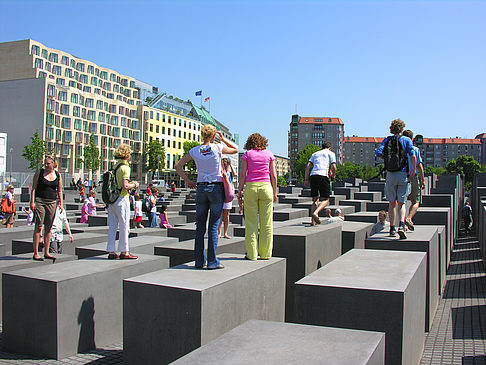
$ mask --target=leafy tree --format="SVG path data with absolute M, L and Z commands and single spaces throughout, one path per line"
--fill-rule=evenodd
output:
M 189 142 L 191 141 L 186 141 L 183 143 L 183 147 L 184 155 L 186 154 L 193 148 L 200 145 L 201 144 L 195 141 Z M 185 165 L 185 169 L 189 171 L 191 173 L 195 173 L 196 171 L 196 165 L 194 161 L 192 160 Z
M 470 190 L 472 186 L 472 182 L 475 174 L 480 171 L 481 165 L 471 156 L 460 155 L 456 160 L 451 160 L 447 163 L 446 168 L 447 172 L 452 173 L 462 174 L 465 178 L 465 186 L 466 190 Z
M 162 144 L 159 140 L 155 139 L 147 145 L 148 166 L 147 169 L 148 171 L 152 171 L 152 179 L 153 179 L 156 171 L 164 169 L 166 156 L 165 149 Z
M 22 157 L 23 157 L 30 162 L 29 168 L 35 171 L 42 167 L 43 163 L 44 157 L 47 151 L 46 142 L 41 139 L 39 135 L 37 128 L 34 134 L 32 138 L 31 137 L 32 142 L 30 145 L 26 145 L 23 150 Z
M 85 168 L 91 172 L 91 180 L 93 181 L 95 176 L 95 172 L 99 169 L 101 162 L 100 152 L 95 143 L 94 135 L 91 134 L 89 144 L 84 147 L 83 156 L 83 163 Z
M 428 166 L 426 168 L 425 166 L 424 173 L 427 174 L 435 174 L 438 176 L 439 176 L 447 172 L 447 170 L 441 167 L 433 168 L 435 167 Z
M 292 170 L 295 177 L 299 183 L 303 183 L 305 178 L 305 170 L 308 162 L 312 154 L 320 150 L 321 149 L 318 145 L 308 144 L 297 154 L 296 162 L 295 162 Z
M 277 186 L 278 186 L 281 187 L 279 186 L 286 187 L 287 185 L 287 180 L 282 176 L 278 176 L 277 179 Z

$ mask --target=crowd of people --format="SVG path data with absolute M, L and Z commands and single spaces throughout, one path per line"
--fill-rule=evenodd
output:
M 216 255 L 219 237 L 228 238 L 229 217 L 232 206 L 232 193 L 228 186 L 233 184 L 235 173 L 230 159 L 224 156 L 238 153 L 238 146 L 228 140 L 212 125 L 206 125 L 201 130 L 202 144 L 193 148 L 176 163 L 174 167 L 186 186 L 196 190 L 196 224 L 194 250 L 195 268 L 220 269 L 225 268 Z M 405 123 L 398 118 L 390 123 L 390 136 L 384 138 L 375 155 L 383 159 L 386 173 L 385 194 L 389 210 L 378 212 L 378 222 L 372 227 L 371 235 L 384 231 L 388 228 L 390 236 L 407 239 L 406 231 L 414 231 L 413 218 L 419 206 L 421 192 L 425 187 L 424 169 L 420 151 L 413 143 L 413 131 L 404 130 Z M 273 243 L 273 205 L 277 200 L 277 180 L 275 157 L 268 148 L 268 140 L 259 133 L 253 133 L 246 141 L 241 159 L 237 197 L 240 209 L 245 218 L 245 236 L 246 260 L 266 260 L 272 257 Z M 108 214 L 108 234 L 107 245 L 108 259 L 138 259 L 129 250 L 129 239 L 130 215 L 133 210 L 133 228 L 143 228 L 143 212 L 147 217 L 149 227 L 171 228 L 168 217 L 164 193 L 150 183 L 142 200 L 138 181 L 130 181 L 130 146 L 122 143 L 115 152 L 116 162 L 113 169 L 118 193 L 117 198 L 106 206 Z M 52 253 L 62 253 L 63 229 L 68 233 L 69 241 L 74 242 L 63 205 L 63 193 L 62 180 L 54 157 L 46 155 L 43 168 L 36 172 L 33 179 L 29 206 L 21 209 L 27 216 L 27 224 L 34 224 L 33 243 L 33 260 L 55 259 Z M 304 186 L 310 187 L 312 202 L 309 221 L 312 226 L 321 224 L 320 214 L 321 210 L 327 223 L 343 222 L 345 218 L 339 207 L 332 212 L 327 206 L 331 195 L 331 181 L 336 173 L 336 155 L 331 150 L 331 143 L 325 142 L 320 150 L 312 154 L 305 169 Z M 76 181 L 72 178 L 70 186 L 78 191 L 82 203 L 80 223 L 88 223 L 88 217 L 97 215 L 96 209 L 105 206 L 96 202 L 96 181 L 90 187 L 87 179 Z M 14 226 L 16 212 L 13 185 L 8 185 L 2 200 L 2 224 L 9 228 Z M 461 211 L 466 234 L 472 229 L 472 209 L 467 199 Z M 197 180 L 193 182 L 182 168 L 190 161 L 196 162 Z M 173 193 L 176 188 L 175 181 L 166 186 Z M 410 199 L 410 208 L 407 215 L 405 201 Z M 119 234 L 118 247 L 114 246 L 117 230 Z M 203 240 L 207 231 L 207 251 Z M 39 246 L 44 248 L 43 258 L 39 253 Z M 91 187 L 87 196 L 84 192 Z

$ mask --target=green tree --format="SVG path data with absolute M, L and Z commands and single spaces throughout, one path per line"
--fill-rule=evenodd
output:
M 451 173 L 455 173 L 463 175 L 465 179 L 465 187 L 467 191 L 470 191 L 472 184 L 473 179 L 475 174 L 480 171 L 481 165 L 471 156 L 460 155 L 456 160 L 451 160 L 447 163 L 446 168 L 447 172 Z
M 295 178 L 297 178 L 298 183 L 303 183 L 305 178 L 305 172 L 307 164 L 312 154 L 320 150 L 321 149 L 318 145 L 308 144 L 297 154 L 296 162 L 294 163 L 293 170 L 293 174 Z
M 201 144 L 195 141 L 191 142 L 190 141 L 186 141 L 183 143 L 183 147 L 184 155 L 186 154 L 193 148 L 200 145 Z M 191 173 L 195 173 L 196 171 L 196 165 L 194 161 L 192 160 L 185 165 L 185 169 L 189 171 Z
M 30 145 L 26 145 L 23 150 L 22 157 L 23 157 L 30 162 L 29 169 L 36 171 L 42 167 L 43 163 L 44 157 L 47 151 L 46 142 L 41 139 L 39 135 L 37 128 L 34 134 L 31 138 L 32 141 Z
M 84 147 L 83 156 L 83 161 L 84 167 L 90 171 L 91 175 L 91 180 L 93 181 L 95 177 L 95 172 L 99 169 L 101 162 L 100 152 L 95 143 L 94 135 L 91 134 L 89 144 Z
M 428 167 L 425 167 L 424 172 L 426 174 L 435 174 L 438 176 L 439 176 L 447 172 L 447 170 L 441 167 L 435 168 L 430 166 L 426 166 Z
M 278 176 L 277 179 L 277 186 L 286 187 L 287 185 L 287 180 L 282 176 Z
M 165 163 L 166 157 L 165 149 L 160 141 L 156 139 L 149 143 L 147 146 L 148 165 L 147 170 L 152 172 L 152 179 L 153 179 L 156 171 L 161 170 L 165 167 Z

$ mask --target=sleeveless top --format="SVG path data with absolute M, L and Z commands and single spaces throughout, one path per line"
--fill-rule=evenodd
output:
M 52 181 L 49 181 L 44 178 L 44 169 L 40 169 L 39 175 L 35 193 L 35 196 L 41 198 L 48 200 L 57 200 L 57 194 L 59 183 L 59 173 L 55 170 L 56 179 Z

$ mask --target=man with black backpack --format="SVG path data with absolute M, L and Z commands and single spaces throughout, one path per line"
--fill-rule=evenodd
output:
M 396 236 L 397 232 L 395 225 L 395 207 L 398 210 L 399 222 L 398 234 L 401 239 L 406 239 L 405 228 L 406 208 L 404 204 L 407 198 L 409 191 L 409 186 L 408 177 L 416 175 L 416 164 L 417 160 L 411 139 L 401 134 L 406 124 L 402 120 L 396 119 L 391 122 L 390 129 L 392 135 L 385 138 L 376 152 L 377 156 L 384 159 L 385 170 L 387 171 L 385 189 L 386 197 L 389 202 L 389 208 L 388 213 L 390 224 L 390 236 Z M 409 165 L 407 156 L 410 156 L 411 166 Z

